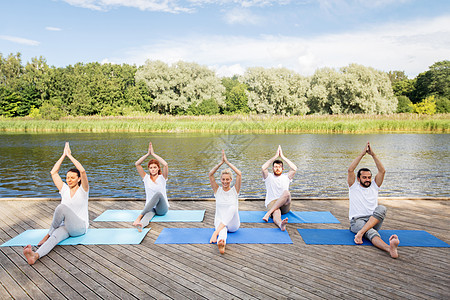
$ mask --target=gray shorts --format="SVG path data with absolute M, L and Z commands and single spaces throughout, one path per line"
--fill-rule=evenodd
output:
M 375 236 L 381 237 L 378 231 L 380 229 L 385 217 L 387 209 L 382 205 L 380 205 L 375 208 L 373 215 L 365 216 L 355 218 L 355 217 L 350 220 L 350 229 L 355 235 L 358 231 L 362 229 L 369 219 L 372 216 L 379 220 L 380 222 L 370 229 L 364 234 L 364 237 L 371 241 Z

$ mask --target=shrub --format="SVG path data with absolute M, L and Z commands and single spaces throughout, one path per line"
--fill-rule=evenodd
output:
M 409 98 L 406 96 L 399 96 L 398 99 L 397 113 L 412 113 L 413 111 L 413 105 Z
M 413 104 L 414 113 L 423 114 L 432 115 L 436 113 L 436 105 L 435 96 L 433 95 L 434 96 L 430 96 L 424 99 L 420 102 L 415 104 Z

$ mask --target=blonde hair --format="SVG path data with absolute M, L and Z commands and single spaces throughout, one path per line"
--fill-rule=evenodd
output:
M 233 174 L 230 168 L 228 168 L 221 171 L 221 179 L 223 175 L 226 174 L 230 175 L 231 179 L 233 179 Z

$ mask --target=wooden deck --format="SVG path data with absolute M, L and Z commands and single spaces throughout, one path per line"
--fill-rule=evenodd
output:
M 33 266 L 27 264 L 22 254 L 22 247 L 0 247 L 0 299 L 14 298 L 19 299 L 82 299 L 137 299 L 296 299 L 450 299 L 450 248 L 399 247 L 400 257 L 395 260 L 374 247 L 305 245 L 296 228 L 348 228 L 348 201 L 336 200 L 298 200 L 293 202 L 292 210 L 303 211 L 327 210 L 338 218 L 341 224 L 289 224 L 288 229 L 293 245 L 228 245 L 226 255 L 220 255 L 215 245 L 154 245 L 155 240 L 164 227 L 213 227 L 215 203 L 211 201 L 185 201 L 171 201 L 171 209 L 207 209 L 203 223 L 151 223 L 152 228 L 140 245 L 118 245 L 58 246 Z M 450 244 L 449 225 L 449 200 L 383 200 L 379 202 L 388 207 L 388 214 L 383 229 L 408 229 L 425 230 Z M 28 229 L 49 228 L 53 211 L 59 201 L 0 201 L 0 244 Z M 90 201 L 90 215 L 91 221 L 107 209 L 142 209 L 143 201 Z M 263 201 L 240 201 L 240 210 L 263 210 Z M 91 222 L 91 228 L 114 227 L 130 227 L 131 223 Z M 240 227 L 270 227 L 274 224 L 244 224 Z

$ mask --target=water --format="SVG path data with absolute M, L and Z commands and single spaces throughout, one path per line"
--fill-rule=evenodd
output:
M 347 196 L 347 169 L 351 162 L 362 150 L 366 142 L 370 141 L 375 152 L 388 171 L 379 196 L 412 197 L 434 196 L 439 197 L 450 197 L 450 191 L 448 186 L 450 169 L 448 149 L 450 135 L 446 134 L 297 134 L 249 134 L 227 135 L 223 134 L 131 133 L 63 133 L 41 134 L 4 134 L 0 135 L 0 197 L 59 197 L 49 172 L 62 153 L 65 141 L 70 141 L 72 153 L 83 165 L 87 171 L 91 188 L 90 197 L 124 197 L 145 198 L 143 185 L 133 163 L 147 151 L 149 140 L 153 142 L 155 152 L 169 163 L 168 197 L 193 197 L 204 198 L 213 196 L 207 173 L 220 160 L 220 149 L 225 149 L 228 159 L 243 172 L 243 182 L 240 197 L 264 197 L 265 192 L 261 174 L 261 165 L 275 154 L 278 145 L 282 145 L 284 154 L 299 168 L 290 189 L 294 197 L 308 197 Z M 367 154 L 360 164 L 376 172 L 375 163 Z M 64 178 L 67 170 L 73 166 L 66 157 L 59 174 Z

